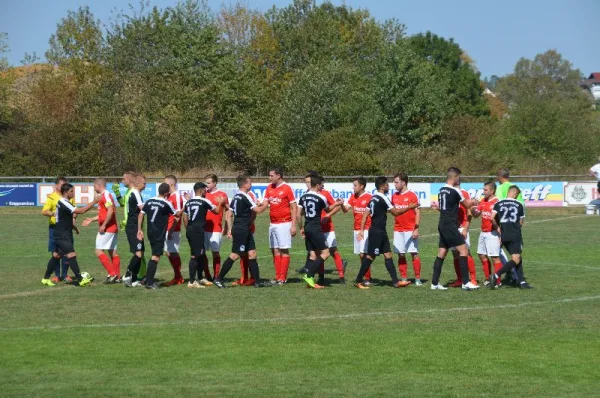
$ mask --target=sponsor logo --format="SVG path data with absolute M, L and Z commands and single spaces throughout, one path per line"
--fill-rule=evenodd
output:
M 379 255 L 380 250 L 378 248 L 374 250 L 374 254 L 377 255 Z
M 15 191 L 16 188 L 11 189 L 6 191 L 1 191 L 0 193 L 0 197 L 6 196 L 10 194 Z
M 571 194 L 571 196 L 574 200 L 578 201 L 582 201 L 587 198 L 587 194 L 583 186 L 579 185 L 575 186 Z
M 240 247 L 240 251 L 243 252 L 245 251 L 245 245 L 241 245 Z

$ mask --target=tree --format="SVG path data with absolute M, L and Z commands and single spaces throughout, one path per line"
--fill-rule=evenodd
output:
M 449 82 L 447 90 L 439 95 L 446 95 L 450 97 L 452 107 L 451 114 L 467 114 L 475 116 L 485 116 L 490 113 L 483 97 L 483 87 L 480 81 L 480 74 L 476 69 L 472 59 L 451 39 L 447 40 L 430 32 L 423 34 L 418 34 L 409 38 L 408 43 L 412 50 L 423 59 L 436 66 L 436 71 L 441 77 Z

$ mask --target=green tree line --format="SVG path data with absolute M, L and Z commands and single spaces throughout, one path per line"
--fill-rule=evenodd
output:
M 592 98 L 578 86 L 583 74 L 552 49 L 532 59 L 519 59 L 512 74 L 492 79 L 494 95 L 484 94 L 486 85 L 469 55 L 453 40 L 429 32 L 408 36 L 404 25 L 396 20 L 377 21 L 367 10 L 305 0 L 295 0 L 288 6 L 261 13 L 239 4 L 211 11 L 203 1 L 187 0 L 161 10 L 144 3 L 104 25 L 85 6 L 67 13 L 50 39 L 45 63 L 12 68 L 0 57 L 0 173 L 6 175 L 66 174 L 73 175 L 115 175 L 128 168 L 146 172 L 219 169 L 263 174 L 275 164 L 294 174 L 315 168 L 326 174 L 370 174 L 403 170 L 413 173 L 438 173 L 453 163 L 472 173 L 488 173 L 503 165 L 521 173 L 577 171 L 595 159 L 600 152 L 600 112 L 594 111 Z M 0 53 L 7 51 L 5 37 L 0 35 Z

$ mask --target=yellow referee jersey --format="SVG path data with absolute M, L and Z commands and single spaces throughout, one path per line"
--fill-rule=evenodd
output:
M 51 193 L 53 194 L 48 195 L 43 207 L 42 212 L 46 211 L 50 211 L 53 213 L 57 212 L 56 211 L 57 203 L 62 197 L 59 193 L 55 192 Z M 55 216 L 53 216 L 49 218 L 49 225 L 52 226 L 56 224 L 56 220 Z M 71 204 L 75 205 L 75 201 L 76 200 L 72 199 L 70 200 Z

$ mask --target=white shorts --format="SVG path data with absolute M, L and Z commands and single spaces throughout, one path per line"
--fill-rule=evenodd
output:
M 222 239 L 222 233 L 220 232 L 206 232 L 204 233 L 205 245 L 205 251 L 219 252 L 220 250 Z
M 333 232 L 328 232 L 324 233 L 325 240 L 327 248 L 337 247 L 337 243 L 335 231 L 331 231 Z
M 117 233 L 110 233 L 106 232 L 104 233 L 98 233 L 96 239 L 96 250 L 117 250 L 118 237 Z
M 168 253 L 179 253 L 180 243 L 180 232 L 173 232 L 172 234 L 172 238 L 170 239 L 166 238 L 164 246 L 164 251 Z M 168 232 L 167 235 L 168 237 Z
M 478 244 L 477 253 L 480 254 L 492 257 L 499 257 L 500 255 L 501 244 L 499 236 L 495 230 L 491 232 L 481 232 L 479 238 Z
M 363 239 L 359 241 L 358 239 L 358 235 L 360 231 L 356 230 L 354 232 L 354 254 L 362 254 L 366 253 L 366 249 L 368 241 L 368 230 L 364 230 L 364 239 Z
M 409 253 L 418 253 L 418 239 L 413 239 L 412 237 L 413 231 L 408 231 L 404 232 L 394 231 L 393 245 L 394 253 L 404 254 L 408 252 Z
M 292 239 L 291 232 L 292 222 L 284 222 L 286 223 L 270 224 L 269 231 L 269 240 L 271 249 L 290 249 L 292 246 Z
M 466 237 L 465 240 L 466 245 L 468 250 L 470 250 L 470 232 L 468 232 Z M 462 231 L 465 229 L 463 228 L 462 227 L 458 229 L 462 236 Z M 456 247 L 453 247 L 448 250 L 456 251 Z

